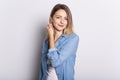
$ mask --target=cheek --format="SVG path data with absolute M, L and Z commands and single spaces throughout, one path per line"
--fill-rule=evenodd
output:
M 54 19 L 54 22 L 52 23 L 57 24 L 59 23 L 59 20 Z
M 57 22 L 53 22 L 54 26 L 58 25 L 57 24 Z
M 66 21 L 65 24 L 66 25 L 69 23 Z
M 54 21 L 53 24 L 54 27 L 56 27 L 58 23 L 59 22 Z

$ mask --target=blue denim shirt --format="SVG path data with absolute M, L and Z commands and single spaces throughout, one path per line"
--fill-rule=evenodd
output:
M 41 66 L 40 74 L 39 79 L 40 80 L 46 80 L 47 76 L 47 72 L 46 74 L 48 68 L 47 65 L 47 59 L 49 58 L 53 67 L 55 68 L 58 78 L 58 80 L 74 80 L 74 67 L 75 63 L 76 53 L 78 47 L 79 41 L 79 36 L 77 34 L 73 33 L 69 35 L 62 34 L 56 42 L 55 44 L 55 48 L 49 48 L 49 45 L 48 40 L 46 40 L 43 42 L 42 51 Z

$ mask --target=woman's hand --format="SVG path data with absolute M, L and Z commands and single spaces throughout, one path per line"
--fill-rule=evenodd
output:
M 47 29 L 49 37 L 49 44 L 50 48 L 54 48 L 55 47 L 54 36 L 54 29 L 52 25 L 53 24 L 48 24 Z
M 49 37 L 54 37 L 54 29 L 52 24 L 50 22 L 47 27 L 47 29 Z

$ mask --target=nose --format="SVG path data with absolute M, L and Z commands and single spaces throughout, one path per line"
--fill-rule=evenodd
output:
M 60 19 L 62 20 L 59 22 L 64 23 L 64 19 Z

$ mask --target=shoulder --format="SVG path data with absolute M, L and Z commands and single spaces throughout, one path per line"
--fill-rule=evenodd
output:
M 70 34 L 67 36 L 71 38 L 69 39 L 75 39 L 79 40 L 79 38 L 80 38 L 78 34 L 74 33 Z

